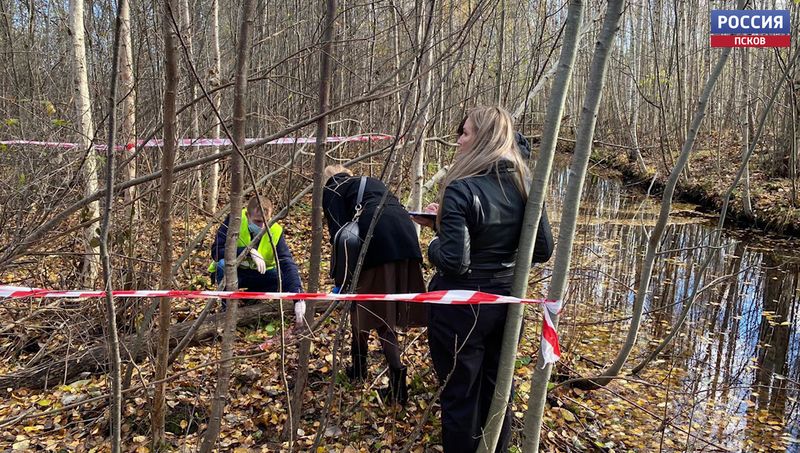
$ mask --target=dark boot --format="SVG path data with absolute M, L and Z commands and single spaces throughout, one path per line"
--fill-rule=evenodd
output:
M 367 357 L 368 356 L 352 354 L 352 365 L 346 368 L 345 373 L 350 382 L 361 382 L 365 380 L 368 372 Z
M 397 403 L 404 407 L 408 401 L 408 389 L 406 381 L 407 375 L 407 368 L 405 367 L 398 369 L 389 368 L 389 387 L 378 389 L 378 393 L 383 400 L 383 401 L 389 404 Z

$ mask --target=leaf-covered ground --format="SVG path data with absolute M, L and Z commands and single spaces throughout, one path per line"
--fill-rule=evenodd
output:
M 778 451 L 797 447 L 797 440 L 784 433 L 785 421 L 755 410 L 745 411 L 747 435 L 736 432 L 742 424 L 738 418 L 686 385 L 678 357 L 667 357 L 651 364 L 640 376 L 616 380 L 602 390 L 582 391 L 555 384 L 545 413 L 544 447 L 548 451 L 682 451 L 688 448 L 706 451 L 720 450 Z M 422 329 L 411 329 L 401 337 L 409 372 L 411 398 L 407 408 L 385 405 L 375 390 L 388 384 L 386 371 L 376 338 L 372 338 L 369 380 L 363 385 L 351 385 L 340 371 L 347 362 L 347 336 L 340 339 L 341 351 L 335 348 L 342 313 L 336 312 L 315 336 L 300 428 L 292 440 L 295 450 L 363 452 L 384 451 L 439 451 L 440 413 L 435 397 L 437 386 Z M 282 320 L 265 318 L 259 325 L 239 329 L 236 344 L 237 357 L 219 446 L 221 451 L 286 451 L 291 445 L 281 438 L 297 361 L 296 336 L 281 346 Z M 20 388 L 0 389 L 0 449 L 30 451 L 107 451 L 110 447 L 107 437 L 106 377 L 89 374 L 43 391 Z M 193 451 L 199 443 L 214 389 L 219 340 L 188 348 L 172 368 L 168 394 L 168 450 Z M 560 326 L 563 356 L 557 370 L 557 380 L 596 374 L 613 359 L 622 342 L 625 323 L 595 323 L 597 310 L 607 310 L 595 301 L 569 304 Z M 134 371 L 133 390 L 126 394 L 123 435 L 126 451 L 149 451 L 149 391 L 145 389 L 153 374 L 152 364 L 145 361 Z M 514 443 L 518 443 L 539 341 L 540 314 L 537 307 L 529 307 L 517 364 L 514 406 Z M 66 325 L 60 330 L 48 330 L 50 336 L 35 339 L 41 346 L 30 351 L 13 347 L 17 338 L 5 335 L 0 344 L 5 360 L 0 367 L 0 375 L 21 368 L 43 350 L 65 341 Z M 306 269 L 310 229 L 305 222 L 304 206 L 283 223 L 301 268 Z M 189 268 L 178 276 L 182 285 L 203 284 L 209 239 L 196 252 Z M 37 335 L 37 322 L 48 320 L 46 311 L 23 326 L 5 323 L 11 332 Z M 199 311 L 199 304 L 175 300 L 177 316 L 190 319 Z M 178 244 L 185 240 L 180 231 L 198 231 L 203 225 L 194 219 L 192 224 L 177 224 Z M 30 311 L 45 305 L 42 301 L 4 301 Z M 641 357 L 650 329 L 643 329 L 642 338 L 631 357 Z M 46 278 L 36 284 L 57 286 L 57 278 Z M 269 339 L 269 345 L 263 353 L 256 347 Z M 624 318 L 625 313 L 605 313 L 609 317 Z M 75 341 L 71 353 L 86 346 Z M 529 294 L 541 294 L 542 287 L 534 287 Z M 284 322 L 291 325 L 290 309 Z
M 412 451 L 438 451 L 439 409 L 434 400 L 436 386 L 422 330 L 414 329 L 402 337 L 411 374 L 411 400 L 406 409 L 384 405 L 374 389 L 386 385 L 386 374 L 376 340 L 372 346 L 370 377 L 366 385 L 351 386 L 341 374 L 332 375 L 337 322 L 331 321 L 316 337 L 301 426 L 294 441 L 302 452 L 311 449 L 320 430 L 323 434 L 317 451 L 395 451 L 408 447 Z M 717 445 L 726 445 L 724 427 L 736 422 L 727 412 L 714 412 L 714 418 L 686 423 L 691 390 L 680 386 L 684 372 L 661 359 L 640 377 L 615 381 L 603 390 L 589 391 L 556 389 L 549 400 L 544 433 L 547 451 L 684 451 L 688 442 L 698 449 L 715 452 Z M 220 443 L 221 451 L 284 451 L 290 446 L 279 439 L 287 414 L 287 396 L 284 377 L 291 383 L 296 361 L 296 348 L 292 344 L 283 350 L 278 342 L 256 357 L 248 357 L 259 343 L 278 336 L 275 321 L 257 328 L 240 329 L 236 346 L 242 359 L 236 362 Z M 107 417 L 104 401 L 95 401 L 65 411 L 60 408 L 101 395 L 107 390 L 107 380 L 101 376 L 92 376 L 43 391 L 8 389 L 0 410 L 0 441 L 4 449 L 62 451 L 106 451 L 110 447 L 105 436 Z M 168 439 L 175 449 L 193 451 L 199 442 L 198 427 L 203 428 L 215 383 L 214 362 L 219 356 L 217 343 L 190 348 L 173 368 L 167 401 L 171 411 L 167 421 Z M 574 370 L 589 374 L 599 371 L 594 363 L 608 361 L 616 350 L 615 328 L 596 326 L 589 332 L 562 339 L 567 346 L 560 371 Z M 530 308 L 516 371 L 515 429 L 520 429 L 538 340 L 538 313 Z M 149 419 L 148 392 L 136 391 L 128 395 L 125 408 L 124 437 L 127 451 L 149 451 L 148 435 Z M 747 413 L 755 428 L 741 448 L 748 451 L 782 451 L 794 441 L 783 434 L 783 422 L 763 413 Z M 151 366 L 143 364 L 133 382 L 135 386 L 152 378 Z M 336 381 L 331 406 L 325 406 L 330 380 Z M 562 330 L 576 332 L 568 326 L 575 321 L 569 314 Z M 319 426 L 325 412 L 329 413 L 326 428 Z

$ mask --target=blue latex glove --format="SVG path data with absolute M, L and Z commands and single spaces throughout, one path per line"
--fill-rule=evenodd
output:
M 334 286 L 331 291 L 331 293 L 335 294 L 339 294 L 341 290 L 341 288 L 337 286 Z
M 225 261 L 224 259 L 220 259 L 217 264 L 218 268 L 224 268 Z

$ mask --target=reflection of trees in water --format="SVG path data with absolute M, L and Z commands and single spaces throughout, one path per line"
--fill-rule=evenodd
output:
M 791 332 L 789 323 L 791 311 L 796 311 L 798 282 L 798 266 L 782 264 L 773 254 L 765 253 L 763 262 L 764 272 L 763 314 L 759 332 L 758 342 L 759 348 L 757 357 L 758 369 L 755 374 L 754 390 L 758 393 L 757 401 L 759 409 L 768 409 L 772 412 L 782 414 L 786 404 L 788 382 L 785 378 L 789 376 L 788 354 L 790 345 Z
M 788 416 L 786 427 L 797 422 L 800 373 L 800 334 L 797 330 L 800 305 L 797 292 L 800 279 L 800 266 L 781 264 L 787 259 L 775 255 L 780 249 L 768 253 L 746 246 L 758 241 L 736 240 L 723 235 L 722 252 L 706 271 L 701 287 L 719 278 L 715 284 L 701 292 L 682 333 L 671 347 L 676 365 L 689 371 L 683 383 L 685 389 L 698 388 L 696 405 L 687 396 L 684 417 L 692 413 L 696 420 L 714 415 L 703 407 L 706 403 L 729 414 L 743 414 L 752 384 L 759 396 L 755 399 L 759 409 L 771 409 L 773 414 Z M 622 192 L 618 182 L 594 178 L 586 187 L 573 257 L 569 289 L 566 298 L 582 312 L 581 317 L 599 322 L 630 315 L 645 243 L 654 214 L 651 203 L 634 194 Z M 703 224 L 678 222 L 670 226 L 664 237 L 650 295 L 646 301 L 646 310 L 650 312 L 643 327 L 652 338 L 662 338 L 675 321 L 697 276 L 694 264 L 703 262 L 710 252 L 711 229 Z M 547 205 L 552 219 L 557 221 L 567 172 L 556 172 Z M 749 434 L 740 432 L 741 424 L 719 423 L 716 438 L 734 445 Z M 604 325 L 609 331 L 611 341 L 607 355 L 613 357 L 619 344 L 614 343 L 625 335 L 629 324 L 624 321 Z M 564 334 L 570 341 L 596 335 L 592 327 L 578 327 Z M 761 311 L 775 312 L 771 324 Z M 757 373 L 751 368 L 755 364 L 760 365 Z M 775 379 L 776 373 L 789 379 Z M 779 326 L 788 319 L 789 325 Z
M 738 330 L 738 323 L 730 323 L 736 315 L 740 306 L 738 296 L 740 287 L 744 248 L 744 243 L 740 241 L 735 244 L 732 254 L 728 253 L 729 263 L 727 275 L 730 275 L 720 293 L 719 301 L 708 320 L 708 330 L 713 333 L 713 341 L 709 341 L 709 357 L 714 357 L 714 364 L 712 374 L 710 396 L 712 400 L 716 399 L 721 371 L 723 363 L 723 348 L 727 343 L 729 352 L 726 357 L 732 357 L 731 350 L 735 347 Z M 726 372 L 723 385 L 729 383 L 730 371 L 730 361 L 726 361 L 725 366 Z M 728 392 L 722 392 L 723 402 L 727 401 Z M 721 309 L 723 311 L 721 319 L 719 313 Z M 715 348 L 712 352 L 711 348 Z

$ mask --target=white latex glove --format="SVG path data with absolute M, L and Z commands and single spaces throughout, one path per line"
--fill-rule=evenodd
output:
M 306 309 L 306 302 L 303 300 L 299 300 L 294 303 L 295 323 L 298 325 L 302 325 L 304 321 L 304 316 Z
M 264 259 L 256 249 L 250 249 L 250 255 L 256 265 L 258 272 L 262 274 L 266 273 L 266 265 Z

